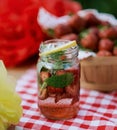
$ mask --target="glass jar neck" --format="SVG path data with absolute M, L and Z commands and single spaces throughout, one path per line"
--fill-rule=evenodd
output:
M 71 60 L 72 62 L 72 60 L 77 58 L 78 54 L 78 47 L 73 47 L 75 48 L 71 48 L 67 50 L 64 50 L 49 54 L 49 55 L 42 56 L 40 57 L 42 61 L 43 60 L 44 61 L 48 59 L 48 61 L 56 61 L 61 60 L 65 61 L 69 60 L 70 61 Z
M 63 68 L 61 69 L 66 68 L 72 66 L 73 66 L 78 58 L 77 55 L 78 57 L 78 46 L 76 46 L 65 50 L 61 50 L 50 54 L 41 56 L 40 59 L 43 63 L 44 65 L 53 67 L 54 68 L 56 69 Z M 65 44 L 67 41 L 67 43 L 70 41 L 66 40 L 49 40 L 48 44 L 46 43 L 42 43 L 40 49 L 41 54 L 43 52 L 47 49 L 49 50 L 50 49 L 56 47 L 59 43 L 59 45 L 61 44 Z
M 52 62 L 56 61 L 54 62 L 61 60 L 65 61 L 70 60 L 68 61 L 72 60 L 71 61 L 74 59 L 75 60 L 77 58 L 78 54 L 78 46 L 74 46 L 76 47 L 72 47 L 68 49 L 64 50 L 60 50 L 56 52 L 52 53 L 48 55 L 46 55 L 39 57 L 42 59 L 40 60 L 46 61 L 48 60 L 49 62 L 54 61 Z M 40 45 L 40 51 L 39 49 L 40 53 L 47 51 L 51 51 L 50 50 L 55 48 L 61 45 L 65 45 L 66 43 L 70 42 L 69 40 L 65 40 L 51 39 L 53 40 L 49 40 L 44 42 Z

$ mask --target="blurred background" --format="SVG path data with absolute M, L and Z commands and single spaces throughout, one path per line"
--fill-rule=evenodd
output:
M 91 8 L 97 9 L 100 13 L 101 12 L 110 13 L 117 17 L 117 0 L 76 0 L 74 1 L 80 2 L 84 9 Z
M 0 0 L 0 59 L 4 60 L 5 65 L 9 67 L 13 67 L 25 61 L 33 56 L 38 56 L 38 49 L 41 42 L 42 41 L 47 39 L 47 35 L 43 31 L 41 27 L 37 22 L 37 16 L 38 12 L 41 7 L 45 8 L 47 11 L 59 17 L 64 15 L 68 15 L 70 13 L 75 13 L 80 10 L 82 9 L 86 9 L 91 8 L 96 9 L 101 12 L 104 12 L 112 14 L 117 17 L 117 10 L 116 6 L 117 4 L 117 0 L 50 0 L 53 1 L 47 0 Z

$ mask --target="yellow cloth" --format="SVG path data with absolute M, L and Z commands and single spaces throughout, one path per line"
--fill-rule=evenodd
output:
M 14 125 L 18 123 L 20 118 L 22 115 L 21 99 L 17 93 L 15 91 L 15 87 L 16 83 L 15 80 L 14 80 L 7 76 L 7 71 L 5 67 L 3 62 L 0 59 L 0 130 L 4 130 L 8 128 L 7 127 L 11 124 L 15 124 Z

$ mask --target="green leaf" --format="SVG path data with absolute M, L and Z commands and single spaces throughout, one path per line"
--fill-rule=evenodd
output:
M 44 81 L 46 82 L 48 86 L 52 86 L 56 88 L 63 88 L 69 85 L 73 82 L 73 78 L 74 78 L 72 73 L 66 73 L 62 75 L 56 75 L 52 76 Z
M 114 41 L 114 46 L 117 46 L 117 40 Z
M 87 36 L 89 32 L 89 30 L 87 29 L 83 30 L 79 35 L 80 39 L 81 39 Z
M 53 37 L 55 33 L 53 29 L 49 28 L 47 31 L 48 35 Z
M 103 25 L 99 25 L 98 28 L 100 31 L 103 30 L 110 28 L 108 27 L 110 26 L 105 25 L 107 26 Z
M 49 59 L 54 59 L 55 63 L 54 61 L 53 68 L 56 69 L 63 69 L 63 62 L 64 62 L 61 58 L 64 54 L 66 52 L 62 51 L 58 51 L 60 52 L 56 52 L 48 56 L 50 57 L 47 59 L 51 58 Z
M 47 73 L 48 69 L 47 68 L 43 66 L 41 69 L 41 71 L 46 71 Z
M 40 89 L 40 93 L 41 93 L 43 89 L 47 87 L 47 83 L 45 82 L 44 81 Z
M 65 54 L 65 52 L 63 51 L 60 51 L 50 54 L 50 57 L 55 60 L 62 60 L 59 58 Z
M 59 69 L 63 69 L 64 68 L 63 63 L 62 61 L 58 61 L 54 63 L 53 67 L 55 70 Z

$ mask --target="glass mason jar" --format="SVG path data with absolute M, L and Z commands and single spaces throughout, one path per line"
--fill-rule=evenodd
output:
M 78 57 L 78 46 L 76 46 L 63 50 L 59 50 L 59 51 L 44 55 L 40 56 L 37 65 L 38 88 L 38 106 L 42 114 L 46 117 L 52 119 L 60 120 L 63 119 L 68 119 L 76 116 L 79 108 L 79 101 L 80 81 L 80 71 Z M 66 40 L 63 40 L 53 39 L 54 40 L 50 40 L 43 42 L 40 46 L 40 53 L 42 53 L 49 50 L 65 44 L 71 41 Z

